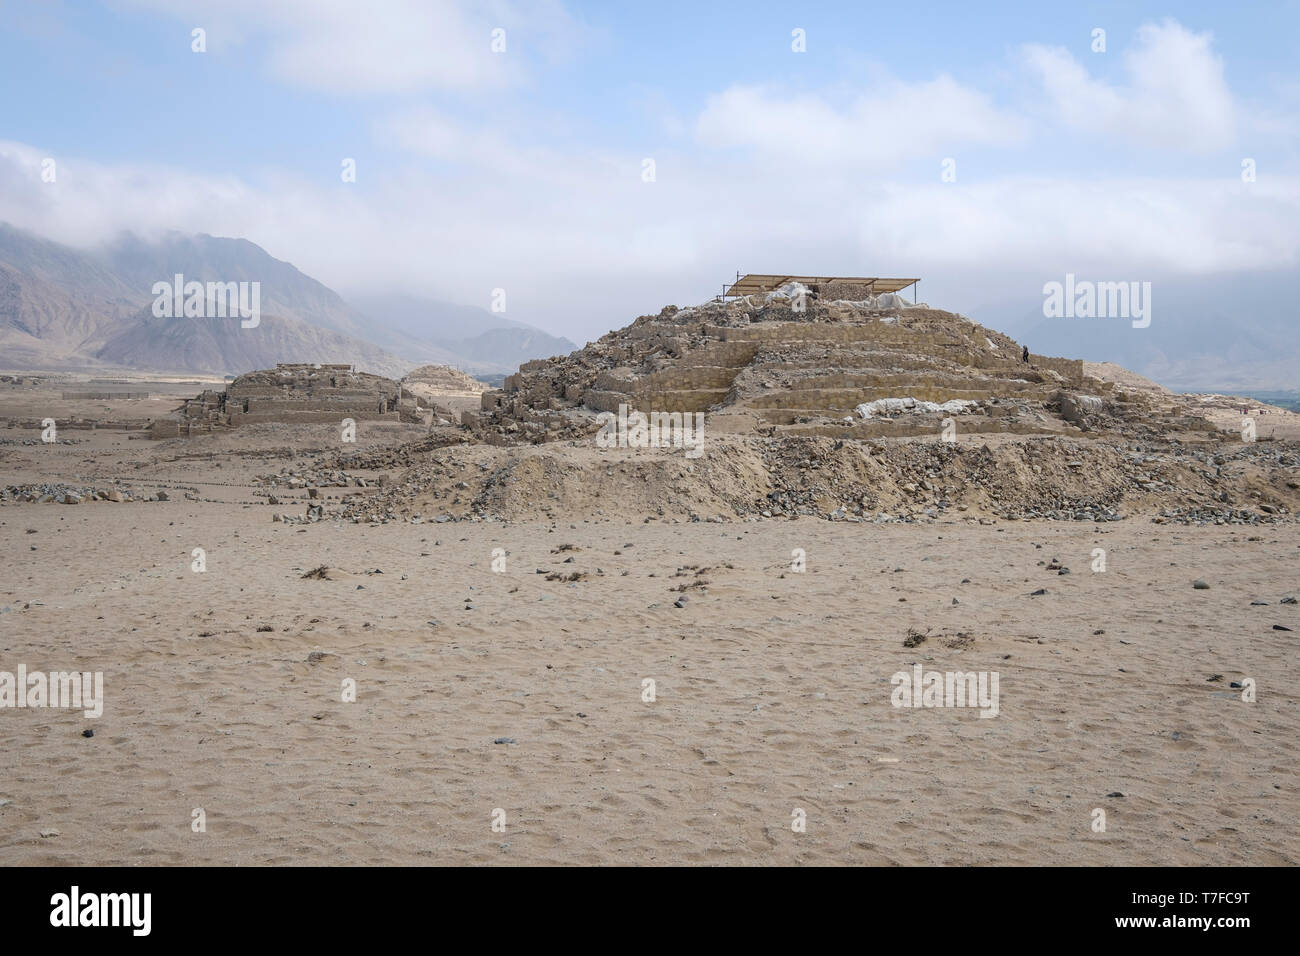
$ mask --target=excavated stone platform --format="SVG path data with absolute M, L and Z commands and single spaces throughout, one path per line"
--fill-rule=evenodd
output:
M 709 303 L 685 310 L 669 306 L 564 357 L 528 362 L 499 389 L 483 393 L 480 410 L 463 413 L 462 424 L 492 444 L 537 443 L 592 434 L 598 427 L 597 415 L 625 408 L 646 413 L 703 413 L 727 433 L 903 437 L 936 433 L 947 414 L 904 409 L 866 422 L 857 407 L 883 399 L 909 398 L 938 405 L 958 399 L 974 404 L 955 417 L 956 429 L 974 433 L 1045 434 L 1147 434 L 1152 427 L 1169 432 L 1198 432 L 1211 427 L 1183 404 L 1087 377 L 1081 360 L 1033 354 L 1023 362 L 1020 344 L 961 315 L 925 306 L 881 309 L 868 302 L 811 300 L 802 311 L 793 300 L 778 296 Z

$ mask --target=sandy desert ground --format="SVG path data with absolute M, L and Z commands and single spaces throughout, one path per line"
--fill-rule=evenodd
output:
M 68 433 L 76 445 L 22 446 L 36 431 L 0 431 L 0 482 L 125 479 L 170 501 L 0 505 L 0 669 L 103 671 L 103 717 L 56 709 L 0 709 L 0 864 L 1293 864 L 1300 860 L 1296 787 L 1300 613 L 1295 525 L 1200 527 L 1154 524 L 1140 516 L 1109 523 L 942 520 L 920 526 L 811 520 L 668 523 L 607 507 L 601 520 L 285 525 L 254 492 L 251 476 L 282 467 L 294 452 L 210 456 L 229 435 L 164 446 L 108 431 Z M 926 670 L 999 673 L 999 716 L 982 720 L 974 708 L 894 708 L 891 676 L 918 663 Z M 206 572 L 192 571 L 193 548 L 205 549 Z M 806 551 L 806 572 L 791 569 L 794 549 Z M 1095 548 L 1105 549 L 1106 571 L 1093 572 Z M 1253 703 L 1231 684 L 1255 682 Z M 344 681 L 355 681 L 356 701 L 343 702 Z M 505 550 L 504 572 L 493 571 L 494 549 Z

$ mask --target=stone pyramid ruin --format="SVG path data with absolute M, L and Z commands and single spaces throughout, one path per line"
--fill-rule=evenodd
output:
M 493 442 L 542 442 L 595 429 L 595 414 L 626 407 L 647 412 L 706 412 L 713 433 L 864 438 L 934 435 L 949 417 L 963 433 L 1071 434 L 1106 432 L 1130 435 L 1206 431 L 1211 427 L 1171 395 L 1161 396 L 1086 376 L 1082 360 L 1025 354 L 1018 343 L 961 315 L 906 302 L 895 293 L 859 299 L 829 299 L 798 287 L 646 315 L 568 356 L 529 362 L 505 380 L 503 389 L 484 392 L 480 411 L 464 413 L 462 423 Z

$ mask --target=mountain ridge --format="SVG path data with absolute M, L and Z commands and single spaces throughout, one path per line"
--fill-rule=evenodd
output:
M 106 366 L 154 371 L 238 374 L 284 362 L 351 362 L 362 370 L 395 377 L 426 363 L 448 364 L 476 375 L 512 372 L 520 362 L 574 349 L 573 344 L 515 320 L 491 319 L 476 329 L 471 319 L 491 312 L 407 296 L 429 317 L 441 309 L 450 316 L 442 323 L 462 334 L 431 336 L 407 317 L 388 323 L 360 309 L 332 289 L 248 239 L 170 232 L 149 240 L 128 231 L 93 249 L 74 248 L 0 222 L 0 348 L 9 364 L 37 367 Z M 152 315 L 154 283 L 171 281 L 178 274 L 187 282 L 259 282 L 261 319 L 254 328 L 229 319 L 164 319 Z M 496 337 L 478 341 L 484 331 L 497 332 Z

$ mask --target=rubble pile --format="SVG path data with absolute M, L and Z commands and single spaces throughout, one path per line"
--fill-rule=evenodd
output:
M 498 389 L 483 392 L 479 410 L 462 413 L 462 426 L 433 428 L 426 437 L 403 446 L 328 454 L 296 477 L 303 487 L 333 488 L 301 520 L 400 521 L 506 520 L 573 517 L 629 521 L 776 520 L 802 516 L 861 522 L 1044 520 L 1110 522 L 1134 515 L 1181 523 L 1264 523 L 1291 519 L 1300 504 L 1300 460 L 1294 442 L 1238 442 L 1218 433 L 1184 396 L 1088 376 L 1081 361 L 1024 354 L 1015 341 L 952 312 L 905 304 L 896 296 L 855 301 L 809 297 L 802 303 L 779 292 L 648 315 L 567 356 L 526 363 Z M 626 447 L 596 440 L 609 418 L 630 408 L 649 414 L 704 415 L 706 436 L 699 456 L 683 455 L 682 446 Z
M 480 440 L 499 445 L 530 444 L 586 438 L 597 429 L 596 415 L 625 407 L 646 412 L 706 412 L 718 433 L 825 435 L 844 438 L 899 437 L 937 433 L 945 417 L 961 415 L 961 431 L 980 433 L 1049 434 L 1109 433 L 1137 437 L 1211 429 L 1189 404 L 1086 376 L 1082 361 L 1033 355 L 1023 362 L 1021 346 L 1008 337 L 957 314 L 923 306 L 902 306 L 893 295 L 858 302 L 810 297 L 800 301 L 773 293 L 682 309 L 669 306 L 564 357 L 527 362 L 500 389 L 483 392 L 480 410 L 462 412 L 462 422 Z
M 1001 442 L 861 441 L 799 436 L 754 438 L 737 436 L 714 442 L 706 455 L 693 461 L 667 450 L 594 452 L 589 443 L 575 442 L 502 449 L 479 445 L 430 452 L 413 464 L 365 477 L 328 470 L 307 471 L 288 487 L 304 489 L 314 480 L 339 494 L 324 496 L 322 516 L 353 521 L 469 521 L 577 517 L 611 520 L 776 520 L 805 516 L 837 520 L 887 522 L 1043 520 L 1109 522 L 1136 515 L 1155 515 L 1170 523 L 1266 523 L 1291 519 L 1300 505 L 1300 455 L 1293 449 L 1252 445 L 1213 449 L 1168 442 L 1158 445 L 1128 445 L 1077 438 L 1027 438 Z M 371 463 L 388 468 L 390 461 L 377 457 Z
M 165 501 L 170 499 L 165 491 L 141 492 L 129 487 L 117 487 L 101 488 L 93 486 L 78 486 L 58 482 L 54 483 L 31 483 L 8 486 L 0 489 L 0 503 L 10 502 L 43 504 L 47 503 L 78 504 L 97 501 L 104 501 L 120 503 L 143 501 Z

